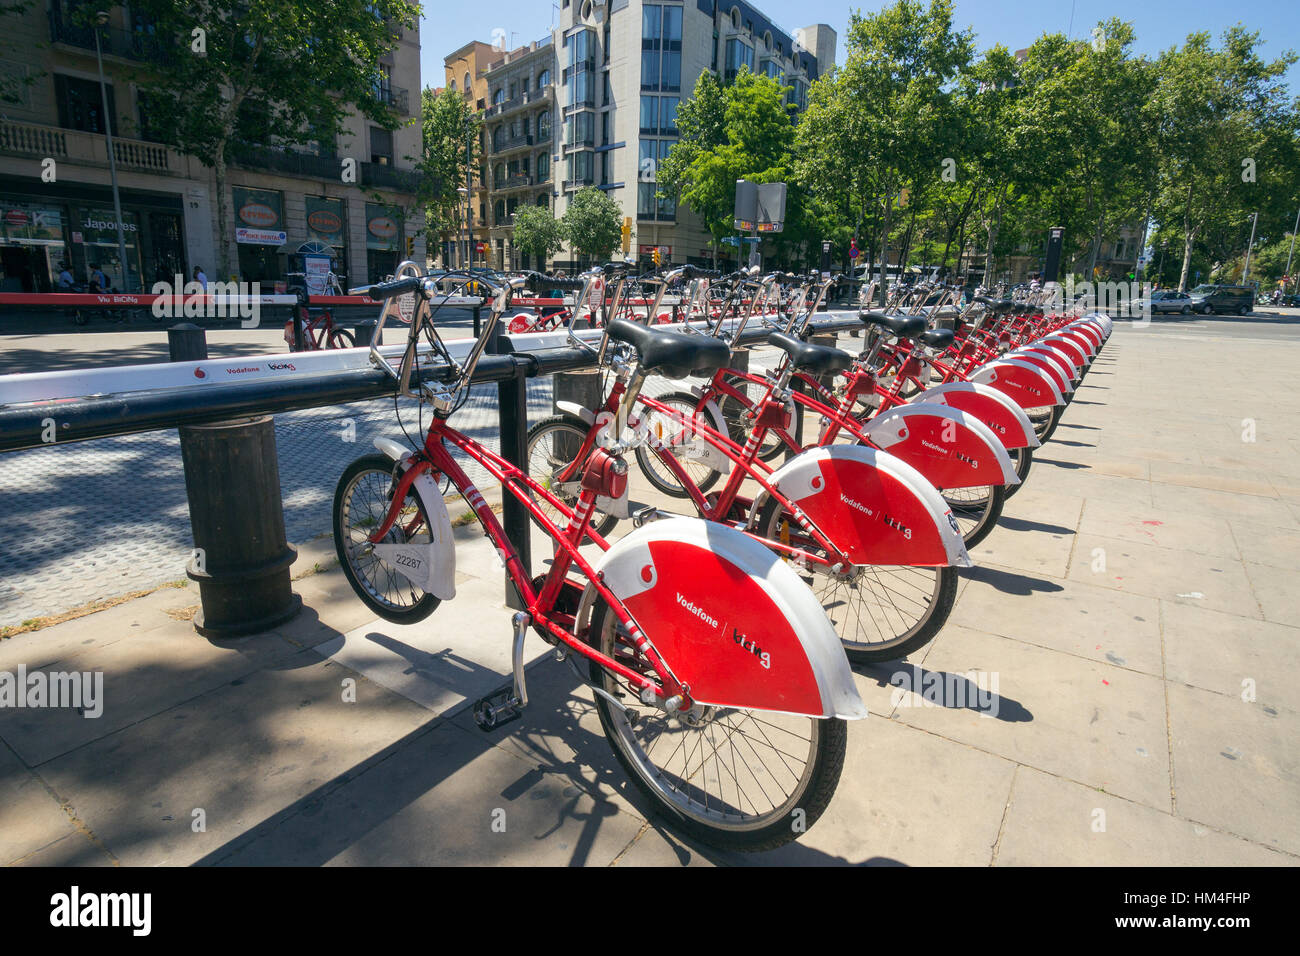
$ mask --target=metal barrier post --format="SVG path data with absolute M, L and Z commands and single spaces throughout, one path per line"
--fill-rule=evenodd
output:
M 514 377 L 498 383 L 500 443 L 502 457 L 522 470 L 527 472 L 526 445 L 528 427 L 527 412 L 527 362 L 519 361 L 516 365 Z M 531 576 L 531 548 L 529 515 L 524 505 L 507 490 L 503 489 L 503 527 L 509 539 L 519 554 L 526 571 Z M 517 610 L 523 610 L 523 603 L 507 574 L 505 579 L 506 605 Z
M 298 304 L 292 308 L 294 327 L 294 344 L 292 349 L 296 352 L 305 351 L 305 325 L 308 319 L 308 307 L 309 299 L 305 289 L 294 289 L 298 299 Z
M 205 637 L 232 638 L 267 630 L 293 618 L 301 609 L 301 599 L 291 588 L 290 567 L 297 555 L 285 536 L 273 419 L 270 415 L 210 424 L 180 426 L 179 430 L 194 548 L 186 575 L 199 584 L 202 608 L 193 620 L 196 631 Z M 168 330 L 172 361 L 194 361 L 208 358 L 204 330 L 189 323 Z
M 476 340 L 481 335 L 481 304 L 473 306 L 473 335 Z

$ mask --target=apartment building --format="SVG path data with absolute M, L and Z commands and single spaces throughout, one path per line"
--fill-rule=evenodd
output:
M 472 192 L 467 212 L 461 214 L 469 219 L 469 239 L 465 238 L 465 223 L 462 218 L 453 236 L 445 235 L 439 249 L 444 267 L 487 264 L 491 240 L 488 187 L 483 175 L 483 166 L 487 153 L 487 132 L 481 129 L 478 140 L 471 152 L 477 160 L 472 166 L 471 185 L 467 188 Z M 463 96 L 468 106 L 481 116 L 489 107 L 488 69 L 503 59 L 503 51 L 492 45 L 481 41 L 472 41 L 444 58 L 446 88 Z
M 710 69 L 727 84 L 741 68 L 780 79 L 790 89 L 787 103 L 793 112 L 805 108 L 808 86 L 835 63 L 836 32 L 824 23 L 788 33 L 752 5 L 736 0 L 561 0 L 560 24 L 553 36 L 560 82 L 555 91 L 564 123 L 554 155 L 555 211 L 562 216 L 573 193 L 588 185 L 605 190 L 633 223 L 632 253 L 647 264 L 657 246 L 666 262 L 704 264 L 735 259 L 734 247 L 713 248 L 711 235 L 692 212 L 657 196 L 656 168 L 677 140 L 676 111 L 683 97 L 689 98 L 701 73 Z
M 572 251 L 563 251 L 549 263 L 531 263 L 511 245 L 513 216 L 522 204 L 547 205 L 560 217 L 577 190 L 592 185 L 607 192 L 633 224 L 632 253 L 648 264 L 657 246 L 666 261 L 712 263 L 715 254 L 710 234 L 690 211 L 657 196 L 656 168 L 677 140 L 676 113 L 682 98 L 690 96 L 701 73 L 708 69 L 729 83 L 743 66 L 789 85 L 788 106 L 796 112 L 806 107 L 808 86 L 835 63 L 837 35 L 829 25 L 814 25 L 789 34 L 750 4 L 728 0 L 558 0 L 560 23 L 550 38 L 498 56 L 483 73 L 489 104 L 484 110 L 487 201 L 479 206 L 488 221 L 489 265 L 501 268 L 577 268 Z M 715 251 L 720 262 L 734 260 L 735 252 L 724 246 Z
M 423 259 L 422 218 L 414 207 L 414 162 L 422 148 L 418 122 L 388 132 L 354 114 L 337 140 L 307 149 L 241 142 L 228 167 L 228 220 L 217 223 L 213 172 L 198 159 L 162 146 L 152 125 L 146 95 L 131 76 L 163 53 L 149 23 L 124 4 L 104 4 L 110 20 L 99 32 L 108 115 L 104 113 L 94 31 L 73 14 L 86 5 L 78 0 L 43 0 L 22 14 L 0 17 L 8 42 L 0 56 L 0 71 L 32 80 L 18 88 L 18 102 L 0 104 L 0 291 L 48 291 L 56 284 L 62 260 L 83 283 L 92 266 L 101 266 L 115 289 L 142 290 L 199 266 L 217 280 L 218 248 L 226 246 L 234 276 L 271 285 L 326 259 L 346 284 L 377 280 L 409 255 Z M 419 33 L 405 29 L 381 61 L 375 90 L 403 116 L 414 119 L 420 108 Z M 120 261 L 106 135 L 110 120 L 126 244 L 126 262 Z M 356 160 L 356 181 L 343 181 L 345 159 Z

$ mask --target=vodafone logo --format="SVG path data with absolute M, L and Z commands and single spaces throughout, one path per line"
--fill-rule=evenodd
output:
M 193 373 L 196 378 L 201 379 L 206 378 L 206 372 L 201 368 L 195 368 Z
M 840 500 L 847 505 L 869 516 L 874 516 L 873 510 L 857 501 L 841 493 Z

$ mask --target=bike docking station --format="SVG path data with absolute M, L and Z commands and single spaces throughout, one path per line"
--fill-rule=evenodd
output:
M 204 327 L 182 322 L 168 331 L 171 362 L 114 367 L 13 374 L 0 378 L 0 453 L 175 428 L 180 432 L 194 550 L 186 574 L 200 586 L 201 608 L 194 621 L 197 632 L 214 640 L 238 638 L 270 629 L 299 614 L 302 602 L 290 586 L 290 568 L 297 552 L 286 542 L 273 414 L 392 397 L 391 377 L 371 364 L 368 347 L 209 359 Z M 589 391 L 597 377 L 591 350 L 572 346 L 565 331 L 514 334 L 499 331 L 474 370 L 473 385 L 496 384 L 502 457 L 524 468 L 527 422 L 526 379 L 572 372 L 579 391 Z M 523 506 L 509 496 L 503 506 L 503 527 L 521 555 L 529 555 L 530 521 Z M 825 314 L 815 324 L 817 332 L 846 331 L 861 327 L 855 312 Z M 445 382 L 453 371 L 422 346 L 420 378 Z M 467 358 L 475 338 L 444 340 L 453 361 Z M 259 305 L 302 305 L 298 295 L 259 296 Z M 376 346 L 391 368 L 401 361 L 404 345 Z M 736 345 L 761 344 L 769 330 L 748 328 Z M 483 299 L 454 295 L 447 304 L 482 308 Z M 149 296 L 118 296 L 121 307 L 148 305 Z M 599 342 L 600 329 L 577 332 L 584 341 Z M 519 599 L 507 578 L 506 601 L 513 607 Z

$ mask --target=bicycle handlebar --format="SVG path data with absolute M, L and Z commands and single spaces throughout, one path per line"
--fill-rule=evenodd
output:
M 387 299 L 419 290 L 423 281 L 422 277 L 411 276 L 370 285 L 350 288 L 349 295 L 363 295 L 375 300 Z

